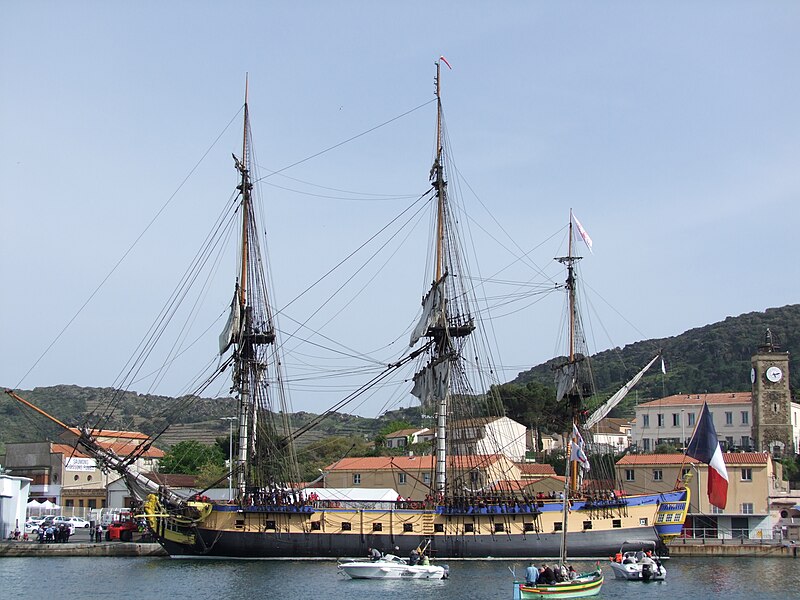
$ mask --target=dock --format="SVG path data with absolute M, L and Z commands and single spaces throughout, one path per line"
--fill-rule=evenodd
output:
M 84 543 L 45 543 L 18 541 L 2 541 L 0 545 L 0 558 L 6 557 L 126 557 L 169 556 L 159 543 L 121 542 Z
M 796 541 L 735 539 L 677 539 L 668 544 L 670 558 L 705 556 L 709 557 L 776 557 L 797 558 L 800 544 Z

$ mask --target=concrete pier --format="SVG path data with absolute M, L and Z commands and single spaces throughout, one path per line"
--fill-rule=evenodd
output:
M 92 543 L 53 543 L 41 544 L 37 542 L 11 541 L 0 542 L 0 557 L 51 557 L 55 556 L 66 557 L 130 557 L 153 556 L 167 556 L 166 552 L 158 543 L 136 543 L 114 542 Z
M 676 558 L 681 557 L 704 556 L 733 557 L 778 557 L 797 558 L 800 546 L 797 542 L 770 540 L 759 541 L 753 540 L 689 539 L 682 539 L 671 542 L 668 546 L 670 556 Z

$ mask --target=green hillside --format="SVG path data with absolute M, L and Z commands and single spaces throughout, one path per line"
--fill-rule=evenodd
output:
M 662 348 L 667 374 L 663 376 L 659 365 L 654 365 L 637 386 L 635 394 L 630 394 L 614 413 L 615 416 L 632 416 L 636 399 L 652 399 L 675 394 L 745 391 L 750 389 L 750 361 L 758 346 L 764 343 L 766 329 L 770 329 L 781 350 L 790 352 L 790 385 L 794 391 L 800 383 L 800 305 L 792 305 L 728 318 L 720 322 L 693 329 L 674 337 L 643 341 L 599 353 L 591 357 L 598 398 L 607 398 L 633 376 Z M 519 374 L 513 383 L 522 384 L 535 382 L 549 386 L 553 385 L 552 365 L 564 362 L 563 356 Z

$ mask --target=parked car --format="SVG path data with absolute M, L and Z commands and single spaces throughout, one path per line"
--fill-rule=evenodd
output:
M 33 520 L 27 520 L 24 525 L 24 532 L 30 534 L 36 532 L 39 528 L 39 523 Z
M 77 517 L 73 516 L 74 517 L 66 517 L 67 520 L 73 524 L 75 528 L 90 528 L 90 523 L 81 517 Z

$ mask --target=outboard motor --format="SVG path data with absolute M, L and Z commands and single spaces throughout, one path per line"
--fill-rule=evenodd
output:
M 650 581 L 654 574 L 652 567 L 654 566 L 648 563 L 644 563 L 642 566 L 642 579 L 645 581 Z
M 444 573 L 442 578 L 445 579 L 449 578 L 449 565 L 444 564 L 446 565 L 441 565 L 444 569 Z

